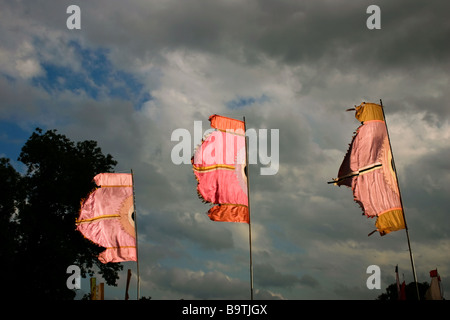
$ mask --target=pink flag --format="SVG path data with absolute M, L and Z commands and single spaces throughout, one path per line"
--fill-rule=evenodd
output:
M 196 150 L 192 160 L 194 173 L 198 181 L 197 191 L 200 197 L 206 202 L 215 204 L 208 212 L 210 219 L 214 221 L 242 222 L 249 223 L 248 199 L 247 190 L 247 179 L 245 171 L 246 163 L 246 152 L 245 141 L 244 122 L 230 118 L 214 115 L 209 118 L 212 127 L 217 130 L 207 136 Z
M 132 175 L 123 173 L 100 173 L 93 178 L 99 188 L 90 193 L 87 198 L 82 203 L 79 216 L 76 222 L 77 228 L 86 238 L 99 245 L 106 248 L 98 257 L 102 263 L 129 261 L 137 261 L 136 240 L 134 221 L 132 215 L 134 211 L 133 198 Z
M 376 227 L 378 232 L 382 235 L 405 228 L 405 226 L 396 176 L 392 166 L 392 155 L 381 105 L 370 103 L 364 103 L 357 107 L 355 116 L 362 124 L 357 130 L 338 173 L 338 178 L 334 179 L 334 184 L 347 186 L 352 188 L 354 199 L 361 207 L 365 215 L 370 218 L 377 217 Z

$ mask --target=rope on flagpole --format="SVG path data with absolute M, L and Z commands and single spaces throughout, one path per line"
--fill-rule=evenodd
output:
M 387 123 L 381 98 L 380 100 L 380 105 L 383 113 L 383 117 L 385 122 L 386 130 L 390 148 L 392 157 L 392 166 L 395 173 L 397 183 L 397 187 L 399 192 L 400 203 L 401 205 L 403 218 L 404 220 L 408 246 L 409 250 L 412 269 L 415 284 L 417 293 L 417 297 L 419 301 L 420 299 L 416 273 L 413 255 L 411 247 L 410 240 L 407 223 L 406 222 L 406 217 L 404 212 L 404 208 L 402 198 L 397 172 L 395 164 L 394 156 L 388 130 Z

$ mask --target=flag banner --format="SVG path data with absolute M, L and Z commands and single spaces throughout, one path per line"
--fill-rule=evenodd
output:
M 404 280 L 402 283 L 401 285 L 400 282 L 398 272 L 398 266 L 396 266 L 395 270 L 396 276 L 397 292 L 398 296 L 397 299 L 400 300 L 406 300 L 406 293 L 405 289 L 406 285 Z
M 362 124 L 358 127 L 338 172 L 338 177 L 332 182 L 339 186 L 344 185 L 353 189 L 354 201 L 358 203 L 362 209 L 364 214 L 369 218 L 377 217 L 376 230 L 382 235 L 405 228 L 404 220 L 396 176 L 392 164 L 392 155 L 383 113 L 382 106 L 374 103 L 363 103 L 357 106 L 355 116 Z
M 430 276 L 431 278 L 436 277 L 438 277 L 437 269 L 433 270 L 430 271 Z
M 426 292 L 425 297 L 426 300 L 442 300 L 443 298 L 440 285 L 441 280 L 439 275 L 437 271 L 437 269 L 430 271 L 431 282 L 429 287 Z
M 89 194 L 87 198 L 82 201 L 79 217 L 76 222 L 76 227 L 86 238 L 99 245 L 106 248 L 98 257 L 102 263 L 129 261 L 137 261 L 136 242 L 136 238 L 134 221 L 132 215 L 134 211 L 133 198 L 132 175 L 124 173 L 100 173 L 93 178 L 98 188 Z
M 198 196 L 205 202 L 214 204 L 208 212 L 210 220 L 217 221 L 236 222 L 249 223 L 248 198 L 247 190 L 246 161 L 245 126 L 243 121 L 233 119 L 217 115 L 212 115 L 209 119 L 212 128 L 217 129 L 205 137 L 200 146 L 196 149 L 192 158 L 193 171 L 198 182 L 197 187 Z

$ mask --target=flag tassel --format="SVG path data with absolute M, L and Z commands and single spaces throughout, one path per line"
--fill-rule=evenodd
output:
M 399 192 L 399 197 L 402 210 L 402 213 L 405 226 L 405 230 L 406 234 L 410 257 L 414 281 L 415 282 L 417 297 L 419 301 L 420 299 L 416 273 L 414 259 L 411 247 L 409 234 L 405 216 L 404 209 L 401 192 L 397 173 L 391 142 L 387 125 L 387 123 L 381 98 L 380 101 L 380 105 L 383 113 L 383 117 L 385 121 L 386 130 L 390 148 L 391 149 L 392 159 L 392 164 L 393 170 L 395 174 L 397 183 L 397 187 Z
M 249 256 L 250 276 L 250 299 L 253 300 L 253 271 L 252 254 L 252 250 L 251 223 L 251 219 L 250 202 L 249 173 L 248 152 L 248 138 L 249 137 L 245 136 L 246 161 L 246 163 L 247 171 L 246 169 L 247 181 L 247 186 L 248 208 L 248 216 L 249 222 L 248 220 L 249 234 Z M 243 117 L 244 125 L 244 135 L 246 132 L 246 124 L 245 117 Z

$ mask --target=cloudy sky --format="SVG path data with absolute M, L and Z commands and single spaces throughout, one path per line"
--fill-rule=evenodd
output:
M 383 101 L 392 142 L 419 282 L 430 281 L 429 271 L 437 267 L 446 287 L 450 288 L 450 220 L 448 213 L 450 186 L 450 107 L 449 72 L 450 4 L 445 1 L 393 1 L 195 0 L 75 1 L 81 9 L 81 29 L 68 30 L 66 9 L 73 1 L 0 1 L 0 156 L 9 157 L 18 171 L 24 170 L 17 160 L 20 149 L 36 127 L 55 129 L 75 141 L 96 140 L 104 153 L 110 153 L 118 162 L 116 172 L 135 172 L 138 221 L 141 295 L 158 299 L 249 299 L 249 249 L 247 224 L 211 222 L 206 214 L 209 207 L 198 199 L 191 164 L 173 164 L 170 153 L 178 141 L 170 141 L 173 130 L 184 128 L 191 133 L 190 150 L 199 143 L 194 137 L 194 121 L 202 121 L 204 132 L 209 126 L 208 117 L 214 113 L 247 121 L 247 128 L 279 130 L 279 171 L 274 175 L 260 175 L 263 157 L 250 167 L 250 187 L 255 299 L 374 299 L 395 281 L 395 265 L 399 265 L 401 279 L 413 281 L 405 232 L 400 230 L 381 238 L 378 234 L 367 236 L 376 221 L 364 218 L 349 189 L 326 184 L 336 175 L 354 131 L 359 124 L 352 113 L 345 110 L 361 103 Z M 126 262 L 118 287 L 106 287 L 106 299 L 123 299 L 127 267 L 135 273 L 136 263 Z M 366 27 L 367 7 L 375 3 L 381 8 L 381 30 L 370 30 Z M 369 265 L 378 265 L 381 270 L 381 290 L 369 290 L 366 285 Z M 136 286 L 134 277 L 129 293 L 133 297 Z M 82 291 L 88 292 L 87 282 L 82 282 Z

